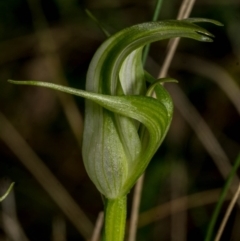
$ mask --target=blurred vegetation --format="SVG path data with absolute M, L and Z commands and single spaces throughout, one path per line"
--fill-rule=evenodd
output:
M 61 79 L 73 87 L 84 89 L 86 73 L 89 63 L 98 46 L 105 40 L 104 35 L 86 14 L 84 8 L 89 9 L 99 19 L 109 32 L 113 33 L 123 28 L 137 23 L 149 21 L 152 17 L 155 1 L 129 0 L 103 0 L 99 1 L 87 0 L 9 0 L 0 2 L 0 111 L 16 129 L 27 143 L 41 159 L 79 205 L 93 224 L 103 207 L 101 197 L 87 176 L 81 158 L 80 135 L 77 139 L 66 117 L 66 107 L 55 92 L 41 88 L 16 86 L 7 83 L 7 79 L 30 79 L 55 82 Z M 232 164 L 240 150 L 240 112 L 219 86 L 208 77 L 213 71 L 209 63 L 221 69 L 215 74 L 216 81 L 222 77 L 220 70 L 227 72 L 238 86 L 240 85 L 240 1 L 232 0 L 202 0 L 195 3 L 191 17 L 212 18 L 224 23 L 224 27 L 202 24 L 215 35 L 215 43 L 202 43 L 191 40 L 182 39 L 169 72 L 170 76 L 179 80 L 179 86 L 209 126 Z M 172 125 L 165 141 L 151 162 L 146 173 L 140 211 L 143 212 L 174 199 L 203 191 L 221 188 L 225 181 L 208 152 L 184 118 L 178 108 L 176 108 Z M 30 241 L 52 240 L 52 221 L 61 214 L 66 221 L 66 241 L 85 240 L 69 219 L 65 217 L 62 211 L 35 178 L 35 174 L 30 172 L 16 154 L 12 152 L 11 145 L 2 138 L 3 129 L 7 128 L 0 118 L 0 176 L 2 185 L 10 180 L 16 183 L 14 190 L 17 216 L 22 228 Z M 173 211 L 158 221 L 158 213 L 153 221 L 139 229 L 137 240 L 141 241 L 176 240 L 203 240 L 217 198 L 203 206 L 188 208 L 188 202 L 184 211 L 174 213 Z M 159 67 L 154 65 L 161 65 L 166 52 L 167 42 L 163 41 L 152 44 L 147 65 L 148 70 L 156 75 Z M 239 240 L 240 234 L 237 225 L 240 221 L 239 204 L 232 214 L 223 235 L 222 240 Z M 173 0 L 163 2 L 159 20 L 176 18 L 181 1 Z M 80 114 L 78 118 L 84 115 L 84 99 L 73 97 Z M 0 240 L 6 240 L 5 222 L 0 220 Z M 200 65 L 191 60 L 193 56 L 203 61 Z M 76 125 L 81 134 L 82 123 Z M 129 208 L 133 196 L 129 193 Z M 222 216 L 226 208 L 227 201 L 222 212 Z M 2 205 L 1 214 L 5 211 Z

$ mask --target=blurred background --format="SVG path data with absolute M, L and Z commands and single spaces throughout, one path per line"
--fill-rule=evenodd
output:
M 1 0 L 0 5 L 0 193 L 3 193 L 11 182 L 15 182 L 14 192 L 0 206 L 0 240 L 23 241 L 27 240 L 36 241 L 44 240 L 63 241 L 85 240 L 90 237 L 98 215 L 103 209 L 102 198 L 86 174 L 81 157 L 81 140 L 84 112 L 84 100 L 41 88 L 25 86 L 16 86 L 8 83 L 6 79 L 48 81 L 77 88 L 84 89 L 87 69 L 93 55 L 100 44 L 105 40 L 105 36 L 94 22 L 86 15 L 85 8 L 89 9 L 111 34 L 131 25 L 152 20 L 156 0 L 129 0 Z M 240 78 L 240 2 L 236 0 L 200 0 L 195 2 L 191 17 L 210 18 L 220 21 L 225 25 L 221 27 L 210 24 L 199 24 L 215 35 L 214 43 L 203 43 L 187 39 L 182 39 L 169 70 L 168 75 L 179 80 L 178 84 L 167 84 L 166 87 L 172 95 L 175 105 L 175 112 L 171 128 L 163 144 L 152 160 L 146 172 L 141 202 L 137 240 L 142 241 L 174 240 L 178 241 L 193 240 L 203 240 L 216 202 L 226 177 L 240 150 L 240 97 L 239 92 Z M 151 45 L 145 68 L 156 77 L 165 58 L 168 41 L 161 41 Z M 239 203 L 237 204 L 225 229 L 222 240 L 240 240 L 240 232 L 238 225 L 240 221 Z M 163 0 L 159 20 L 176 18 L 181 4 L 179 0 Z M 226 200 L 217 227 L 228 205 Z M 130 214 L 132 197 L 130 192 L 128 200 Z

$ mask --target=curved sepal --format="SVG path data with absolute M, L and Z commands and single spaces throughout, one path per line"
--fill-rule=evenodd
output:
M 87 78 L 86 90 L 88 91 L 112 95 L 116 95 L 118 86 L 118 75 L 123 62 L 130 53 L 136 49 L 155 41 L 177 37 L 184 37 L 207 42 L 212 42 L 212 37 L 214 37 L 210 32 L 186 20 L 165 20 L 167 21 L 155 22 L 151 22 L 135 25 L 120 31 L 106 40 L 97 51 L 94 56 L 89 67 Z M 200 21 L 204 22 L 219 23 L 212 20 L 202 19 Z M 198 19 L 194 19 L 195 23 Z
M 101 115 L 96 116 L 103 116 L 103 128 L 97 133 L 93 133 L 92 138 L 98 139 L 101 134 L 103 139 L 101 143 L 95 143 L 91 139 L 91 145 L 86 149 L 84 151 L 88 152 L 88 156 L 92 156 L 92 162 L 90 162 L 91 158 L 88 157 L 89 161 L 86 165 L 87 172 L 92 172 L 90 176 L 101 192 L 109 198 L 114 198 L 119 196 L 128 190 L 122 190 L 122 186 L 132 186 L 132 180 L 138 178 L 145 169 L 151 158 L 157 150 L 165 135 L 171 121 L 171 115 L 164 104 L 157 99 L 150 97 L 138 95 L 129 96 L 113 96 L 94 93 L 54 84 L 50 83 L 34 81 L 21 81 L 9 80 L 9 82 L 15 84 L 40 86 L 61 91 L 67 93 L 83 97 L 94 102 L 103 107 Z M 113 142 L 117 140 L 118 130 L 112 121 L 114 117 L 113 113 L 137 120 L 145 126 L 148 132 L 148 138 L 147 145 L 139 151 L 139 154 L 131 165 L 127 159 L 125 161 L 122 159 L 126 158 L 119 142 Z M 106 145 L 110 145 L 109 152 L 107 153 L 102 153 L 100 149 L 105 150 Z M 115 139 L 108 139 L 113 131 Z M 164 94 L 169 96 L 163 87 L 159 87 L 166 93 Z M 114 149 L 116 154 L 117 155 L 112 154 Z M 103 140 L 105 136 L 107 140 Z

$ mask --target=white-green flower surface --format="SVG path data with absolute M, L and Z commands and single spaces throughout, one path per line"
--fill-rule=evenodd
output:
M 87 75 L 86 87 L 86 91 L 71 88 L 43 82 L 29 81 L 9 81 L 13 83 L 42 86 L 58 90 L 86 98 L 85 118 L 83 140 L 83 158 L 87 173 L 98 189 L 107 199 L 116 199 L 126 195 L 139 177 L 145 170 L 149 162 L 159 147 L 167 132 L 172 118 L 173 110 L 173 106 L 171 98 L 163 86 L 158 83 L 160 80 L 153 81 L 154 78 L 145 73 L 142 63 L 142 52 L 143 46 L 152 42 L 164 39 L 179 37 L 185 37 L 207 42 L 211 42 L 213 35 L 204 29 L 194 24 L 194 22 L 209 22 L 221 25 L 219 22 L 205 19 L 187 19 L 182 21 L 176 20 L 172 20 L 139 24 L 125 29 L 108 38 L 99 48 L 95 54 L 90 64 Z M 155 98 L 151 97 L 153 92 L 155 93 Z

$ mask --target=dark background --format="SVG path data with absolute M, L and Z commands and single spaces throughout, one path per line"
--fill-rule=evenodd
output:
M 82 162 L 80 145 L 81 136 L 73 134 L 58 95 L 54 91 L 33 87 L 16 86 L 8 83 L 7 79 L 37 80 L 63 83 L 67 81 L 70 86 L 77 88 L 84 89 L 87 69 L 92 56 L 105 37 L 95 24 L 86 14 L 84 9 L 88 8 L 106 28 L 111 34 L 131 25 L 151 20 L 156 1 L 128 0 L 87 0 L 83 1 L 79 0 L 1 0 L 0 5 L 0 111 L 16 129 L 27 143 L 41 159 L 84 211 L 91 222 L 95 223 L 98 214 L 103 208 L 101 196 L 88 178 Z M 222 73 L 228 74 L 230 79 L 239 86 L 240 66 L 240 2 L 236 0 L 198 0 L 195 4 L 190 17 L 213 18 L 225 24 L 222 28 L 211 24 L 200 24 L 215 35 L 214 43 L 203 43 L 187 39 L 181 41 L 168 75 L 179 80 L 178 85 L 206 122 L 215 136 L 218 143 L 223 149 L 229 162 L 233 164 L 240 149 L 240 122 L 239 113 L 227 95 L 215 82 L 224 77 Z M 208 190 L 213 192 L 222 187 L 225 181 L 207 148 L 211 143 L 205 143 L 205 147 L 176 106 L 173 122 L 167 138 L 151 162 L 146 172 L 140 212 L 143 212 L 176 198 Z M 35 241 L 44 240 L 52 240 L 53 222 L 60 215 L 66 223 L 66 241 L 83 240 L 82 236 L 37 180 L 34 173 L 29 171 L 15 152 L 11 151 L 14 145 L 1 138 L 3 130 L 8 130 L 4 122 L 0 121 L 0 171 L 1 187 L 10 181 L 16 182 L 14 190 L 17 216 L 20 224 L 29 240 Z M 171 212 L 160 220 L 153 221 L 139 229 L 137 240 L 141 241 L 190 240 L 203 240 L 217 197 L 207 204 L 192 208 L 189 201 L 182 212 Z M 147 67 L 155 75 L 159 70 L 155 64 L 162 65 L 168 41 L 161 41 L 151 45 Z M 225 230 L 223 240 L 240 240 L 240 233 L 236 225 L 239 221 L 239 206 L 235 207 Z M 181 1 L 173 0 L 164 0 L 161 10 L 159 20 L 176 18 Z M 73 97 L 79 112 L 84 116 L 84 99 Z M 0 240 L 6 240 L 6 228 L 2 217 L 0 224 Z M 222 161 L 222 157 L 217 149 L 212 146 L 215 151 L 215 158 Z M 133 194 L 129 194 L 129 212 Z M 225 212 L 228 202 L 225 202 L 221 216 Z M 207 134 L 201 128 L 200 132 L 209 140 Z M 76 124 L 81 134 L 82 123 Z M 12 141 L 17 139 L 9 132 Z M 203 194 L 197 201 L 209 194 Z M 26 152 L 20 145 L 19 150 Z M 1 214 L 5 211 L 2 205 Z M 230 80 L 225 78 L 227 84 Z M 52 185 L 50 179 L 48 185 Z

